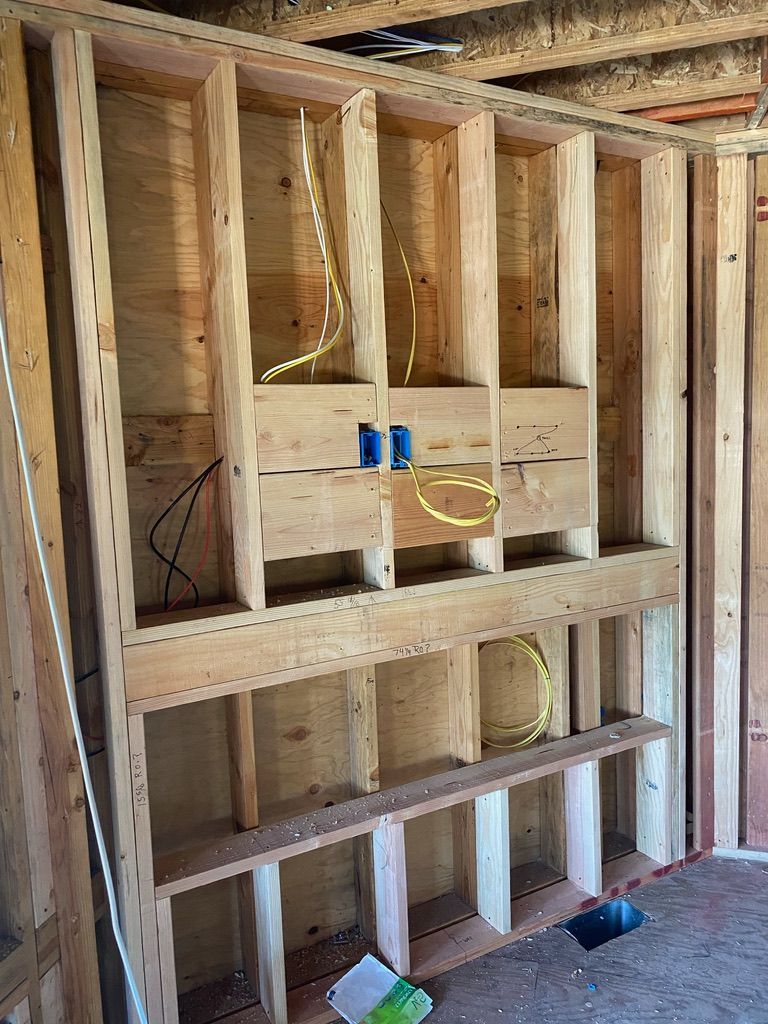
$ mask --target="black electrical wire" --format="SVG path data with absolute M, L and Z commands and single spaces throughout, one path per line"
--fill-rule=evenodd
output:
M 164 591 L 164 609 L 167 610 L 171 579 L 175 570 L 187 582 L 191 582 L 191 577 L 181 568 L 176 563 L 191 516 L 192 511 L 200 492 L 208 477 L 223 460 L 223 455 L 209 465 L 174 498 L 169 505 L 154 523 L 150 531 L 148 541 L 152 551 L 168 568 Z M 154 539 L 156 532 L 164 520 L 193 488 L 196 488 L 194 492 L 185 516 L 172 559 L 168 558 L 157 546 Z M 191 583 L 195 598 L 194 607 L 199 605 L 199 593 L 196 583 Z

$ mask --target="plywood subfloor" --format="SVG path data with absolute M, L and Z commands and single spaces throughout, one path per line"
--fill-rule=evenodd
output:
M 589 953 L 558 928 L 552 928 L 454 970 L 425 984 L 436 1005 L 429 1024 L 562 1024 L 568 1020 L 594 1024 L 765 1024 L 764 980 L 768 974 L 768 864 L 710 859 L 690 866 L 636 892 L 629 898 L 652 919 L 636 931 Z

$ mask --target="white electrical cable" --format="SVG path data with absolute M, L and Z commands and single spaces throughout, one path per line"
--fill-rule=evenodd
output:
M 328 326 L 330 314 L 330 301 L 331 297 L 328 258 L 325 236 L 319 209 L 316 202 L 311 174 L 307 158 L 308 142 L 305 119 L 305 107 L 300 107 L 300 114 L 302 145 L 302 162 L 304 174 L 311 205 L 316 234 L 323 258 L 325 278 L 325 311 L 322 329 L 315 351 L 318 352 L 322 348 Z M 311 361 L 310 382 L 313 383 L 317 359 Z
M 45 554 L 45 548 L 20 416 L 10 368 L 10 357 L 4 308 L 0 308 L 0 347 L 6 384 L 10 402 L 25 490 L 32 522 L 36 549 L 55 636 L 57 650 L 81 765 L 86 796 L 92 820 L 110 911 L 112 928 L 130 992 L 140 1023 L 149 1024 L 147 1016 L 130 963 L 127 950 L 120 926 L 118 905 L 103 833 L 99 817 L 89 769 L 85 744 L 78 716 L 73 673 L 68 658 L 67 650 Z

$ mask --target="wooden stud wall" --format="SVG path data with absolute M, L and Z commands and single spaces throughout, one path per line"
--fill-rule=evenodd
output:
M 686 856 L 680 581 L 684 474 L 685 148 L 694 141 L 660 130 L 535 119 L 486 99 L 416 81 L 334 79 L 322 57 L 289 47 L 283 60 L 209 41 L 185 53 L 163 37 L 87 20 L 45 22 L 46 5 L 18 8 L 51 40 L 77 343 L 121 898 L 131 954 L 154 1022 L 176 1022 L 180 993 L 244 968 L 266 1021 L 320 1020 L 331 937 L 347 932 L 350 957 L 374 948 L 398 971 L 421 981 L 453 964 L 457 933 L 473 956 L 659 872 Z M 209 557 L 200 581 L 201 609 L 161 613 L 162 570 L 146 552 L 147 529 L 173 496 L 220 455 Z M 387 434 L 399 422 L 412 427 L 416 462 L 485 476 L 503 497 L 501 514 L 477 531 L 440 531 L 415 503 L 407 471 L 390 469 Z M 302 176 L 298 108 L 302 102 L 348 319 L 333 358 L 270 385 L 258 381 L 271 365 L 313 348 L 324 308 L 324 280 Z M 516 651 L 483 642 L 518 633 L 537 645 L 553 674 L 554 711 L 542 746 L 510 754 L 484 745 L 488 721 L 534 718 L 544 694 L 532 666 Z M 416 293 L 418 345 L 412 384 L 402 386 L 410 339 L 410 305 L 400 257 L 380 197 L 408 254 Z M 383 431 L 383 465 L 363 471 L 356 461 L 359 425 Z M 618 831 L 628 839 L 619 858 L 606 837 Z M 189 550 L 203 543 L 195 522 Z

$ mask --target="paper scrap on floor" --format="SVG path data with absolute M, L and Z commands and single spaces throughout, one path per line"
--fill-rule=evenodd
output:
M 432 1008 L 432 999 L 422 990 L 416 988 L 390 970 L 368 953 L 362 961 L 341 978 L 327 994 L 328 1001 L 343 1019 L 352 1024 L 417 1024 L 427 1016 Z

